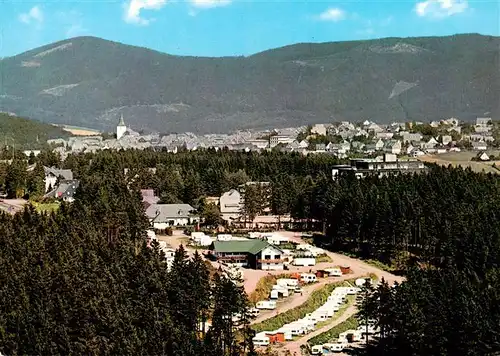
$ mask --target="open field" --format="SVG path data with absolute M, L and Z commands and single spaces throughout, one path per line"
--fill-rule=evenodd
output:
M 101 135 L 100 131 L 87 128 L 72 126 L 65 125 L 61 128 L 65 131 L 69 132 L 73 135 L 78 136 L 88 136 Z
M 58 202 L 49 203 L 45 203 L 31 202 L 31 203 L 35 208 L 38 212 L 43 213 L 45 212 L 50 213 L 59 209 L 60 203 Z
M 476 156 L 478 152 L 472 151 L 464 151 L 462 152 L 452 152 L 436 155 L 426 155 L 418 157 L 419 160 L 430 163 L 435 163 L 439 165 L 446 166 L 452 165 L 454 167 L 460 166 L 464 168 L 470 167 L 474 172 L 478 172 L 495 173 L 499 174 L 500 171 L 492 166 L 494 163 L 500 167 L 500 161 L 476 162 L 470 160 Z M 489 155 L 495 155 L 496 157 L 500 154 L 500 150 L 489 150 L 485 152 Z

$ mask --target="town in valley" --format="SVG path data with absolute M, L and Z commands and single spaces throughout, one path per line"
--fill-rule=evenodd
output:
M 321 1 L 131 0 L 123 1 L 0 1 L 0 356 L 88 356 L 500 356 L 500 38 L 499 1 L 442 0 L 325 2 Z

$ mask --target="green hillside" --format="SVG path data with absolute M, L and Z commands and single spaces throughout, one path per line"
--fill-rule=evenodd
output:
M 331 121 L 372 119 L 381 122 L 412 120 L 429 120 L 453 116 L 468 120 L 488 112 L 496 118 L 500 113 L 499 37 L 468 34 L 444 37 L 390 38 L 375 40 L 292 45 L 263 52 L 247 57 L 208 58 L 175 56 L 92 37 L 79 37 L 52 44 L 0 61 L 3 80 L 0 86 L 0 109 L 46 121 L 102 129 L 112 129 L 122 113 L 127 123 L 137 130 L 215 132 L 243 128 L 279 127 Z
M 49 138 L 67 137 L 70 135 L 58 127 L 37 121 L 12 116 L 4 113 L 0 113 L 0 146 L 16 144 L 16 148 L 33 149 L 38 148 L 45 144 Z

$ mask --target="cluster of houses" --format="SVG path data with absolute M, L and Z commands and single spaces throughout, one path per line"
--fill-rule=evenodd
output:
M 472 133 L 463 133 L 459 120 L 455 118 L 431 122 L 430 127 L 439 128 L 440 134 L 436 137 L 425 137 L 415 127 L 422 126 L 424 122 L 408 123 L 394 123 L 383 125 L 367 120 L 359 124 L 343 121 L 336 124 L 316 124 L 311 127 L 308 137 L 298 140 L 299 134 L 306 131 L 306 126 L 259 131 L 239 131 L 232 134 L 215 134 L 199 135 L 189 133 L 161 135 L 157 133 L 141 134 L 127 127 L 122 116 L 116 128 L 116 137 L 105 139 L 100 135 L 71 137 L 67 139 L 52 139 L 47 142 L 54 145 L 56 151 L 64 157 L 68 153 L 91 152 L 106 149 L 140 149 L 153 148 L 175 153 L 182 147 L 188 150 L 195 150 L 199 148 L 208 148 L 247 151 L 258 151 L 278 148 L 283 151 L 306 154 L 317 153 L 329 153 L 342 157 L 355 153 L 370 154 L 384 152 L 399 155 L 419 156 L 428 153 L 442 153 L 456 149 L 457 141 L 453 141 L 453 135 L 460 136 L 460 141 L 469 141 L 475 150 L 486 150 L 495 140 L 491 118 L 477 118 Z M 310 141 L 317 137 L 337 137 L 341 141 L 310 145 Z
M 197 135 L 191 132 L 175 134 L 161 135 L 157 133 L 142 134 L 135 131 L 126 125 L 122 115 L 116 127 L 115 137 L 108 138 L 104 138 L 100 135 L 78 136 L 71 137 L 67 139 L 60 138 L 47 140 L 47 143 L 55 147 L 54 151 L 59 153 L 63 158 L 71 153 L 92 152 L 109 149 L 147 149 L 151 148 L 170 152 L 177 153 L 179 149 L 196 150 L 200 148 L 209 148 L 220 149 L 227 148 L 231 150 L 250 151 L 259 151 L 263 149 L 269 148 L 269 139 L 262 139 L 262 137 L 269 134 L 269 131 L 240 131 L 230 134 L 215 134 Z M 298 127 L 296 128 L 287 128 L 278 130 L 284 137 L 290 137 L 290 143 L 305 127 Z
M 145 207 L 147 217 L 149 218 L 152 225 L 156 230 L 164 230 L 169 227 L 178 226 L 195 225 L 200 222 L 200 217 L 195 208 L 188 204 L 159 204 L 160 198 L 155 195 L 153 189 L 145 189 L 141 191 L 143 203 Z M 207 197 L 206 202 L 214 204 L 219 207 L 222 219 L 231 225 L 242 224 L 246 224 L 246 226 L 255 226 L 259 223 L 246 221 L 242 213 L 243 211 L 245 187 L 252 184 L 257 184 L 263 187 L 269 186 L 269 182 L 247 182 L 234 189 L 232 189 L 224 193 L 219 197 Z M 267 203 L 265 208 L 263 208 L 260 224 L 262 226 L 277 224 L 277 217 L 270 215 L 270 209 Z M 288 221 L 286 217 L 282 217 L 282 222 Z

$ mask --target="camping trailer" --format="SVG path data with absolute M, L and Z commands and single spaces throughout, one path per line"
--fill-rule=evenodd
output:
M 285 287 L 291 289 L 298 287 L 299 283 L 300 282 L 296 279 L 292 278 L 281 278 L 276 280 L 277 285 Z
M 281 328 L 276 331 L 276 332 L 281 333 L 284 335 L 284 339 L 285 341 L 289 341 L 293 340 L 293 336 L 292 332 L 288 329 L 284 328 Z
M 230 234 L 220 234 L 218 235 L 217 236 L 217 241 L 231 241 L 233 238 L 234 237 Z
M 340 352 L 344 350 L 347 346 L 347 344 L 343 343 L 326 343 L 328 344 L 324 344 L 323 347 L 328 350 L 334 352 Z
M 276 309 L 276 301 L 268 300 L 264 300 L 266 301 L 260 301 L 256 303 L 256 308 L 259 309 L 263 309 L 272 310 Z
M 301 325 L 300 325 L 293 323 L 291 323 L 286 325 L 281 328 L 285 333 L 287 332 L 291 334 L 293 336 L 299 336 L 305 334 L 305 330 L 307 330 Z
M 272 291 L 276 291 L 284 297 L 288 297 L 289 295 L 289 291 L 286 287 L 278 286 L 280 285 L 275 285 L 272 287 Z
M 362 334 L 360 331 L 356 330 L 349 330 L 339 334 L 339 340 L 341 340 L 345 343 L 346 342 L 358 342 L 362 340 Z
M 265 332 L 258 333 L 252 340 L 255 346 L 268 346 L 270 343 L 270 339 L 266 334 L 267 332 L 263 331 Z
M 299 258 L 294 258 L 292 262 L 292 265 L 297 266 L 314 266 L 316 265 L 316 261 L 314 257 L 297 257 Z
M 341 269 L 339 268 L 328 268 L 324 270 L 332 277 L 341 277 L 343 275 Z
M 314 274 L 308 273 L 305 273 L 301 274 L 301 281 L 305 282 L 306 283 L 312 283 L 317 281 L 316 275 Z
M 323 345 L 315 345 L 311 347 L 311 354 L 314 355 L 322 355 L 323 353 Z

